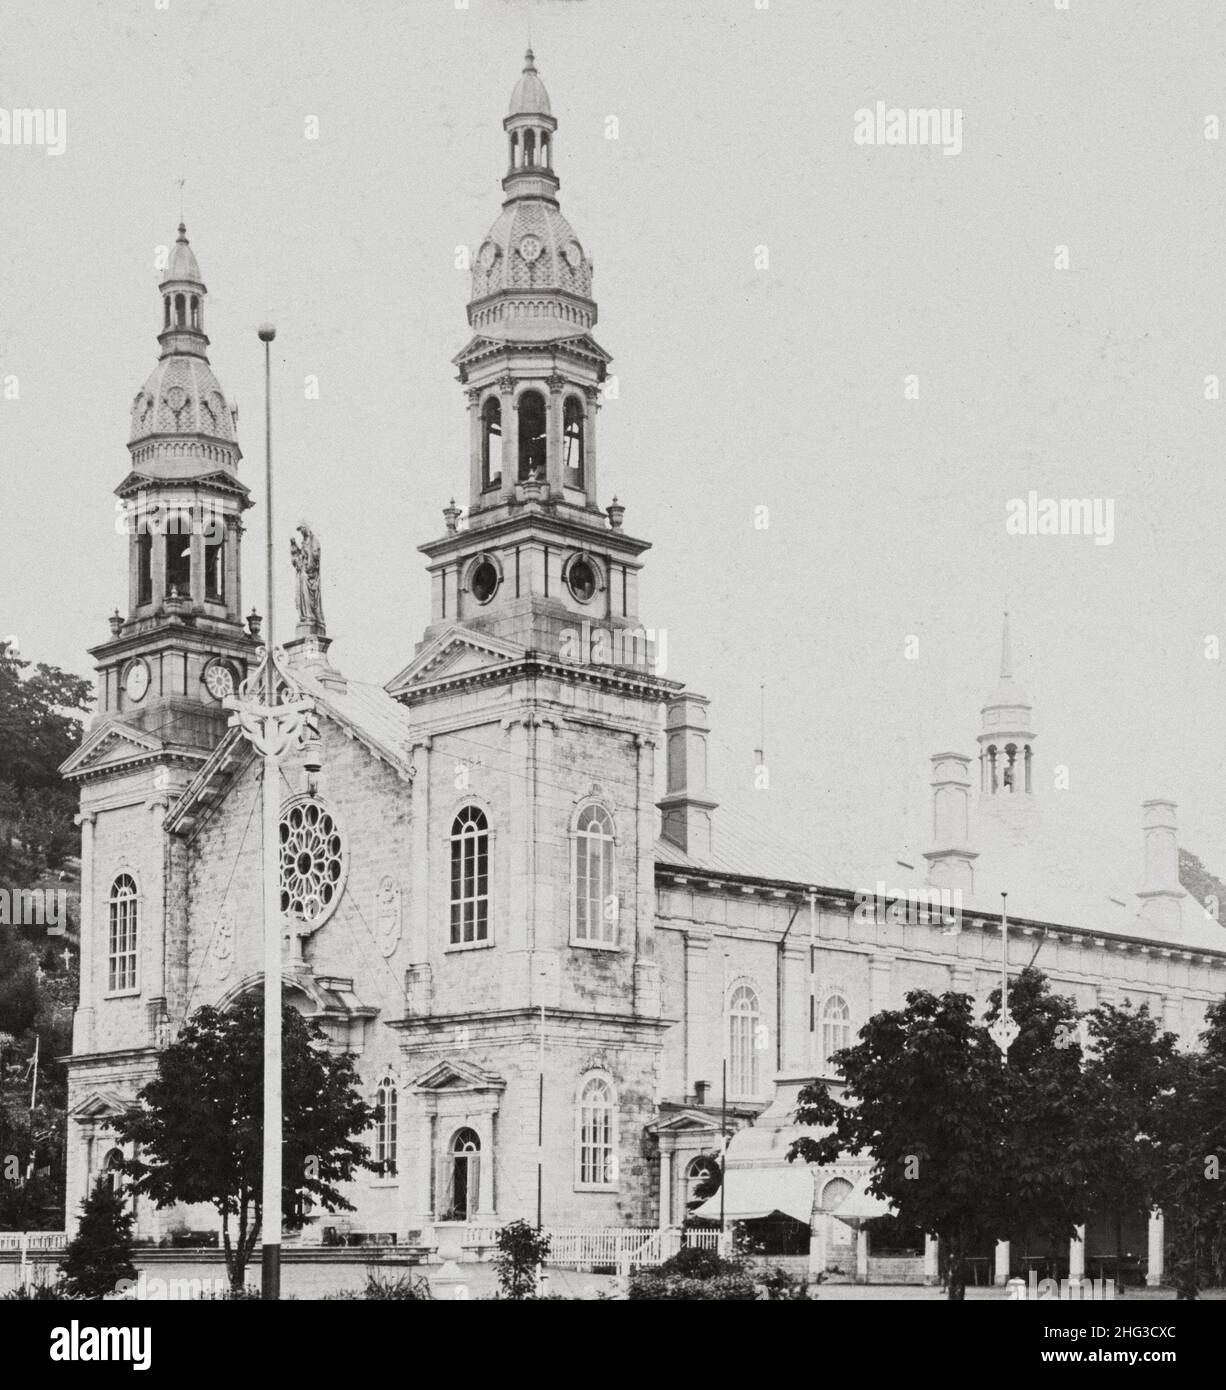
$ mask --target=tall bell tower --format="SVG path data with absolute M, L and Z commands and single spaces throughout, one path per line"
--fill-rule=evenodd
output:
M 220 702 L 242 680 L 257 644 L 258 620 L 248 633 L 241 618 L 240 517 L 252 503 L 238 475 L 237 411 L 228 403 L 208 360 L 204 319 L 207 290 L 182 223 L 161 283 L 160 360 L 132 403 L 129 444 L 131 470 L 117 489 L 117 526 L 128 538 L 129 581 L 126 615 L 116 610 L 111 619 L 111 639 L 90 651 L 98 662 L 99 700 L 95 724 L 118 718 L 173 745 L 210 749 L 225 731 L 227 715 Z
M 555 160 L 556 121 L 530 49 L 504 121 L 507 157 L 502 210 L 476 252 L 467 317 L 474 336 L 454 361 L 469 404 L 469 508 L 446 507 L 447 534 L 420 548 L 430 559 L 432 611 L 425 642 L 456 622 L 544 653 L 589 660 L 593 653 L 565 650 L 576 631 L 636 629 L 639 558 L 649 545 L 622 532 L 623 506 L 598 502 L 597 419 L 610 356 L 592 337 L 598 310 L 592 295 L 592 261 L 560 208 Z

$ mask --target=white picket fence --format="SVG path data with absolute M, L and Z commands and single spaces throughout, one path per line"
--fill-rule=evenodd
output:
M 721 1233 L 717 1230 L 683 1230 L 679 1228 L 623 1228 L 587 1228 L 552 1230 L 547 1264 L 571 1267 L 655 1267 L 685 1248 L 719 1249 Z

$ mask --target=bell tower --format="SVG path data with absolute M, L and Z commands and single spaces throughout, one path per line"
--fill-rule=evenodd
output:
M 1033 717 L 1029 698 L 1014 678 L 1009 621 L 1009 613 L 1004 613 L 999 683 L 982 710 L 982 730 L 979 735 L 981 775 L 981 796 L 983 803 L 996 799 L 1029 800 L 1033 797 Z
M 99 699 L 95 725 L 116 719 L 158 736 L 166 744 L 208 750 L 225 731 L 227 715 L 220 701 L 242 681 L 257 644 L 258 618 L 248 633 L 241 618 L 240 519 L 252 502 L 237 474 L 241 454 L 236 437 L 237 411 L 229 405 L 209 364 L 204 319 L 207 290 L 182 223 L 160 285 L 160 359 L 131 405 L 130 471 L 117 489 L 116 526 L 128 539 L 129 576 L 126 614 L 116 609 L 110 620 L 112 638 L 91 650 L 98 663 Z
M 568 650 L 576 633 L 613 632 L 615 656 L 627 646 L 615 638 L 619 629 L 638 629 L 637 580 L 646 543 L 622 531 L 623 508 L 615 499 L 602 509 L 598 484 L 597 419 L 610 356 L 593 338 L 598 309 L 592 295 L 592 260 L 560 209 L 555 161 L 556 120 L 530 50 L 503 123 L 508 144 L 502 210 L 476 252 L 467 317 L 474 336 L 454 361 L 467 396 L 469 420 L 469 498 L 467 510 L 451 505 L 443 510 L 448 530 L 442 538 L 422 546 L 432 578 L 432 611 L 424 642 L 457 623 L 544 653 L 588 660 L 592 653 Z

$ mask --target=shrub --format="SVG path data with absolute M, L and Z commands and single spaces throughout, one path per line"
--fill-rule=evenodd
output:
M 499 1253 L 495 1261 L 501 1297 L 513 1300 L 526 1300 L 537 1293 L 537 1271 L 547 1257 L 551 1242 L 550 1236 L 520 1218 L 499 1229 L 497 1240 Z
M 23 1284 L 0 1295 L 0 1301 L 79 1301 L 80 1296 L 72 1293 L 68 1290 L 63 1278 L 50 1283 Z
M 707 1301 L 755 1301 L 759 1295 L 751 1277 L 743 1271 L 728 1272 L 705 1278 L 696 1278 L 664 1274 L 662 1268 L 654 1270 L 644 1270 L 631 1277 L 629 1295 L 630 1300 Z
M 407 1273 L 396 1277 L 389 1276 L 373 1271 L 367 1271 L 365 1286 L 359 1290 L 342 1290 L 326 1296 L 328 1301 L 434 1301 L 434 1296 L 426 1276 L 414 1276 Z
M 124 1210 L 123 1196 L 100 1176 L 92 1192 L 82 1205 L 82 1214 L 77 1233 L 66 1249 L 64 1259 L 60 1266 L 68 1292 L 87 1298 L 100 1298 L 113 1291 L 121 1280 L 136 1281 L 137 1273 L 131 1261 L 133 1214 Z

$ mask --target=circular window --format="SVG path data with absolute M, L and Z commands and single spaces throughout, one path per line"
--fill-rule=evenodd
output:
M 597 575 L 593 565 L 586 557 L 579 556 L 569 565 L 567 573 L 567 582 L 571 592 L 578 601 L 585 603 L 590 601 L 596 592 L 597 584 Z
M 488 603 L 493 597 L 499 586 L 500 578 L 496 565 L 487 557 L 481 557 L 471 572 L 470 581 L 470 589 L 477 601 L 482 604 Z
M 281 907 L 283 913 L 297 918 L 312 929 L 321 924 L 335 908 L 344 884 L 347 865 L 342 837 L 334 816 L 318 799 L 304 798 L 283 809 L 279 827 Z

